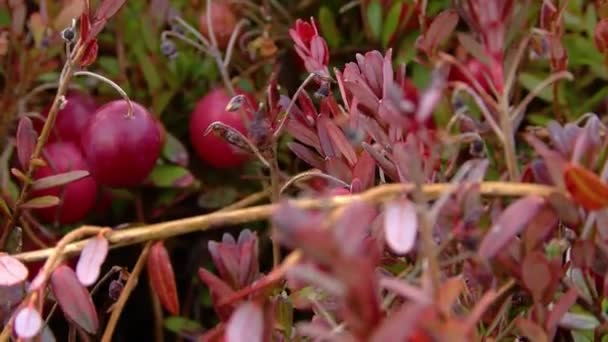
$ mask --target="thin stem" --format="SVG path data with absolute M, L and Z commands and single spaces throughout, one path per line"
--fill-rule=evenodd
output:
M 505 89 L 504 93 L 506 98 L 510 98 L 513 88 L 514 83 L 519 65 L 520 65 L 527 47 L 531 38 L 529 33 L 522 40 L 519 45 L 509 70 L 508 70 L 506 79 L 505 80 Z
M 280 122 L 278 127 L 275 131 L 273 138 L 276 140 L 280 137 L 284 129 L 287 119 L 288 121 L 290 111 L 295 104 L 300 94 L 305 88 L 308 83 L 314 79 L 317 75 L 314 73 L 310 73 L 295 92 L 287 108 L 283 117 Z
M 161 40 L 168 39 L 167 37 L 171 37 L 176 38 L 185 43 L 193 47 L 198 50 L 202 51 L 202 52 L 207 54 L 211 54 L 211 53 L 207 47 L 177 32 L 169 30 L 165 31 L 163 31 L 161 35 Z
M 525 110 L 529 104 L 540 92 L 550 85 L 562 79 L 572 80 L 573 76 L 570 72 L 566 71 L 562 71 L 557 73 L 552 74 L 540 83 L 527 94 L 527 95 L 520 103 L 513 112 L 511 120 L 515 123 L 520 122 L 523 117 Z
M 470 95 L 473 99 L 482 113 L 485 119 L 501 142 L 504 142 L 505 138 L 503 132 L 498 124 L 488 109 L 485 105 L 483 101 L 475 91 L 466 84 L 462 82 L 455 82 L 454 84 L 455 91 L 463 91 Z
M 267 219 L 278 208 L 280 204 L 269 204 L 235 210 L 213 213 L 127 229 L 108 232 L 105 236 L 113 248 L 131 245 L 151 240 L 161 240 L 197 231 L 209 230 L 220 226 L 242 224 Z M 304 209 L 334 208 L 344 206 L 356 201 L 369 201 L 375 203 L 382 203 L 412 191 L 414 187 L 412 183 L 393 183 L 379 186 L 357 194 L 342 195 L 319 199 L 303 199 L 291 200 L 290 203 Z M 480 182 L 480 194 L 491 196 L 516 197 L 534 194 L 540 196 L 547 197 L 552 194 L 561 192 L 557 188 L 539 184 L 508 182 Z M 55 248 L 34 251 L 13 255 L 18 259 L 24 262 L 30 262 L 44 259 L 56 253 Z M 436 198 L 453 185 L 449 183 L 435 183 L 433 184 L 422 184 L 421 189 L 429 199 Z M 69 244 L 62 248 L 64 257 L 74 255 L 81 251 L 87 243 L 89 239 Z M 102 229 L 101 228 L 88 226 L 88 228 Z
M 39 158 L 43 148 L 48 140 L 51 130 L 54 126 L 60 107 L 69 86 L 70 81 L 75 71 L 76 64 L 82 57 L 86 48 L 79 44 L 77 44 L 75 52 L 70 57 L 69 61 L 64 64 L 59 82 L 59 86 L 41 132 L 38 138 L 30 160 Z M 4 250 L 7 239 L 15 224 L 18 220 L 21 210 L 21 206 L 25 201 L 29 193 L 31 182 L 25 182 L 22 187 L 18 198 L 14 205 L 13 214 L 6 222 L 3 228 L 2 235 L 0 235 L 0 250 Z M 26 176 L 29 180 L 33 176 L 34 172 L 37 167 L 37 163 L 29 163 Z
M 147 242 L 140 255 L 116 303 L 112 312 L 101 340 L 103 342 L 109 342 L 112 340 L 112 336 L 117 324 L 119 318 L 123 310 L 130 295 L 134 289 L 138 281 L 139 276 L 142 271 L 151 247 L 154 241 L 153 240 Z
M 209 42 L 199 31 L 195 29 L 181 18 L 175 15 L 172 20 L 176 21 L 179 25 L 188 31 L 200 41 L 206 49 L 201 49 L 215 59 L 217 66 L 223 80 L 224 85 L 231 96 L 235 96 L 236 93 L 229 76 L 227 68 L 224 65 L 223 59 L 221 54 L 217 47 L 217 43 L 215 40 L 215 35 L 212 30 L 212 28 L 209 29 L 212 42 Z M 208 12 L 207 15 L 209 15 L 210 3 L 211 0 L 208 0 L 207 7 Z M 212 25 L 210 20 L 208 17 L 208 25 Z
M 504 94 L 500 99 L 500 119 L 503 136 L 504 137 L 503 144 L 504 155 L 509 175 L 511 181 L 515 181 L 519 180 L 519 172 L 517 163 L 517 159 L 514 136 L 514 125 L 510 118 L 508 100 Z
M 226 49 L 223 64 L 226 69 L 229 66 L 237 39 L 239 33 L 243 26 L 248 25 L 249 21 L 245 19 L 243 19 L 238 22 L 232 33 Z
M 294 183 L 302 180 L 311 178 L 318 177 L 330 180 L 340 184 L 341 185 L 348 188 L 349 184 L 331 175 L 324 173 L 319 170 L 312 170 L 310 171 L 306 171 L 298 174 L 289 179 L 280 189 L 280 193 L 282 193 Z
M 133 113 L 133 108 L 132 103 L 129 97 L 125 91 L 115 82 L 103 76 L 93 72 L 85 71 L 78 71 L 74 73 L 74 76 L 87 76 L 92 77 L 96 79 L 105 83 L 115 89 L 123 98 L 127 103 L 128 107 L 128 111 L 127 116 L 128 118 L 132 117 Z
M 276 204 L 280 199 L 281 194 L 280 187 L 280 171 L 278 163 L 277 154 L 277 143 L 274 139 L 272 146 L 272 162 L 270 170 L 271 184 L 271 202 L 276 205 Z M 274 240 L 272 241 L 273 263 L 274 268 L 279 265 L 281 259 L 280 250 L 280 244 Z M 271 225 L 271 231 L 275 232 L 276 228 L 273 222 Z
M 217 49 L 218 44 L 213 25 L 212 20 L 213 22 L 212 9 L 212 1 L 214 0 L 207 0 L 206 3 L 206 18 L 208 31 L 210 38 L 211 42 L 211 46 L 212 46 Z

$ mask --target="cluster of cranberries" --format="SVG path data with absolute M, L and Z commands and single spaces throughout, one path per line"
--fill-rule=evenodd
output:
M 131 101 L 132 111 L 129 116 L 129 106 L 126 100 L 113 101 L 99 107 L 93 98 L 81 92 L 71 91 L 66 96 L 67 103 L 59 112 L 47 144 L 43 150 L 43 156 L 47 165 L 37 169 L 34 175 L 35 179 L 77 170 L 87 170 L 91 175 L 65 185 L 36 191 L 32 196 L 53 195 L 58 197 L 63 201 L 57 206 L 38 210 L 37 214 L 41 220 L 48 222 L 56 221 L 62 224 L 70 224 L 81 220 L 94 208 L 97 201 L 99 187 L 118 188 L 134 187 L 144 181 L 152 170 L 160 154 L 164 138 L 164 129 L 161 123 L 150 114 L 141 104 Z M 44 122 L 40 121 L 35 123 L 35 127 L 40 130 Z M 48 116 L 48 106 L 42 114 Z

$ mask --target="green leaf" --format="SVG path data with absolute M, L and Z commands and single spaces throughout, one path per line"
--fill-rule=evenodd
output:
M 116 76 L 120 75 L 120 70 L 118 62 L 116 58 L 105 56 L 101 56 L 97 59 L 96 64 L 97 64 L 104 70 L 104 74 L 106 74 L 106 76 Z
M 367 19 L 371 33 L 375 40 L 379 40 L 382 32 L 382 6 L 379 0 L 373 0 L 368 5 L 366 13 Z
M 524 73 L 522 72 L 519 77 L 519 82 L 526 90 L 530 91 L 536 87 L 544 78 L 539 78 L 538 76 L 528 73 Z M 540 93 L 537 97 L 547 102 L 551 102 L 553 99 L 553 95 L 551 89 L 551 87 L 547 87 L 542 91 Z
M 333 48 L 340 46 L 341 40 L 341 36 L 339 31 L 336 25 L 336 21 L 335 17 L 330 9 L 326 6 L 322 6 L 319 10 L 319 14 L 318 14 L 320 26 L 323 36 L 326 40 L 329 46 Z
M 159 76 L 156 66 L 152 62 L 150 58 L 144 51 L 137 49 L 135 52 L 138 63 L 145 79 L 150 93 L 154 93 L 162 87 L 162 81 Z
M 162 153 L 163 157 L 175 164 L 185 167 L 189 165 L 189 155 L 187 150 L 180 140 L 170 133 L 168 131 L 166 135 L 166 141 Z
M 390 8 L 384 23 L 382 33 L 382 44 L 384 47 L 388 46 L 391 38 L 397 29 L 399 25 L 399 19 L 401 15 L 402 9 L 405 4 L 397 0 Z
M 8 9 L 3 7 L 4 8 L 0 8 L 0 26 L 4 27 L 12 25 L 11 24 L 11 15 Z
M 44 195 L 46 196 L 37 197 L 29 200 L 22 205 L 23 208 L 34 209 L 38 209 L 52 207 L 57 205 L 60 203 L 60 199 L 58 197 L 49 195 Z
M 149 177 L 151 184 L 157 187 L 182 188 L 189 187 L 195 183 L 195 179 L 189 171 L 181 166 L 162 164 L 163 165 L 158 165 L 154 168 Z
M 159 117 L 169 104 L 173 98 L 175 94 L 175 91 L 167 91 L 161 93 L 156 96 L 153 97 L 153 103 L 152 108 L 154 113 Z
M 148 52 L 154 53 L 158 53 L 160 48 L 160 43 L 159 36 L 160 38 L 160 33 L 156 31 L 150 21 L 150 17 L 142 14 L 141 18 L 140 33 Z
M 206 192 L 199 196 L 198 200 L 198 204 L 201 208 L 210 209 L 214 209 L 221 208 L 232 203 L 236 201 L 238 193 L 234 188 L 230 187 L 220 187 L 207 192 Z
M 60 174 L 54 175 L 41 178 L 35 181 L 32 186 L 32 190 L 39 190 L 51 188 L 58 186 L 64 185 L 78 180 L 88 176 L 89 172 L 85 170 L 76 170 Z
M 164 324 L 166 329 L 177 334 L 186 333 L 193 333 L 201 331 L 202 329 L 201 325 L 197 322 L 183 317 L 177 316 L 170 316 L 165 319 Z
M 8 206 L 4 199 L 1 196 L 0 199 L 0 210 L 6 217 L 10 217 L 11 215 L 11 211 Z

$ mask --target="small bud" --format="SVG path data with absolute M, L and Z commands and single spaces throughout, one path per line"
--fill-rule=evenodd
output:
M 608 19 L 601 19 L 596 25 L 594 33 L 594 39 L 596 47 L 600 53 L 605 53 L 608 47 Z
M 177 53 L 177 49 L 175 45 L 171 40 L 166 39 L 161 42 L 161 46 L 160 47 L 161 51 L 166 57 L 173 58 L 175 57 Z
M 73 27 L 67 27 L 61 32 L 61 36 L 63 40 L 69 43 L 71 43 L 73 42 L 75 37 L 75 33 Z
M 480 158 L 484 157 L 484 145 L 482 141 L 480 140 L 475 140 L 470 144 L 469 148 L 469 152 L 471 156 L 475 157 Z
M 330 88 L 328 82 L 322 82 L 318 89 L 314 94 L 315 97 L 319 99 L 322 99 L 328 97 L 330 94 Z
M 245 96 L 241 94 L 240 94 L 231 98 L 229 102 L 226 107 L 226 111 L 233 112 L 239 109 L 243 106 L 245 100 Z
M 122 291 L 124 287 L 124 284 L 119 280 L 114 280 L 109 284 L 108 294 L 111 299 L 115 301 L 119 298 Z

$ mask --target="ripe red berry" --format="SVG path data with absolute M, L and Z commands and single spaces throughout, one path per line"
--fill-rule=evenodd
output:
M 97 110 L 82 135 L 81 146 L 92 173 L 98 182 L 109 187 L 130 187 L 140 184 L 147 177 L 154 167 L 162 148 L 160 131 L 154 118 L 141 104 L 131 101 L 133 109 L 132 116 L 127 117 L 128 105 L 125 100 L 117 100 L 108 103 Z
M 85 93 L 78 91 L 70 91 L 66 96 L 67 103 L 64 108 L 58 112 L 54 126 L 49 137 L 49 142 L 58 141 L 70 141 L 79 144 L 82 132 L 98 107 L 94 98 Z M 41 120 L 34 120 L 34 125 L 37 131 L 41 132 L 44 122 Z M 52 104 L 50 104 L 40 113 L 46 118 Z
M 190 138 L 197 155 L 205 162 L 216 168 L 228 168 L 237 167 L 243 164 L 248 158 L 247 154 L 237 150 L 232 146 L 221 138 L 210 132 L 206 135 L 204 134 L 208 127 L 215 121 L 219 121 L 239 131 L 246 135 L 246 128 L 239 111 L 230 112 L 225 109 L 231 98 L 228 92 L 221 86 L 212 90 L 197 103 L 191 115 L 190 128 Z M 236 91 L 240 94 L 250 95 L 240 91 Z M 251 103 L 255 103 L 251 97 Z
M 229 4 L 222 2 L 212 1 L 210 6 L 211 8 L 211 23 L 219 48 L 224 48 L 228 45 L 231 35 L 237 24 L 238 20 L 233 10 Z M 199 28 L 201 32 L 206 38 L 210 39 L 207 21 L 207 13 L 205 9 L 199 18 Z
M 95 180 L 90 176 L 63 185 L 41 190 L 33 191 L 32 197 L 47 195 L 57 196 L 61 199 L 61 203 L 57 206 L 41 209 L 35 211 L 40 219 L 46 222 L 54 222 L 56 218 L 58 222 L 62 224 L 70 224 L 79 221 L 85 217 L 93 207 L 95 203 L 97 194 L 97 185 Z M 37 169 L 34 175 L 34 179 L 38 179 L 49 176 L 77 170 L 84 170 L 88 171 L 88 167 L 83 155 L 77 145 L 71 142 L 55 142 L 47 145 L 43 151 L 43 155 L 47 165 Z

